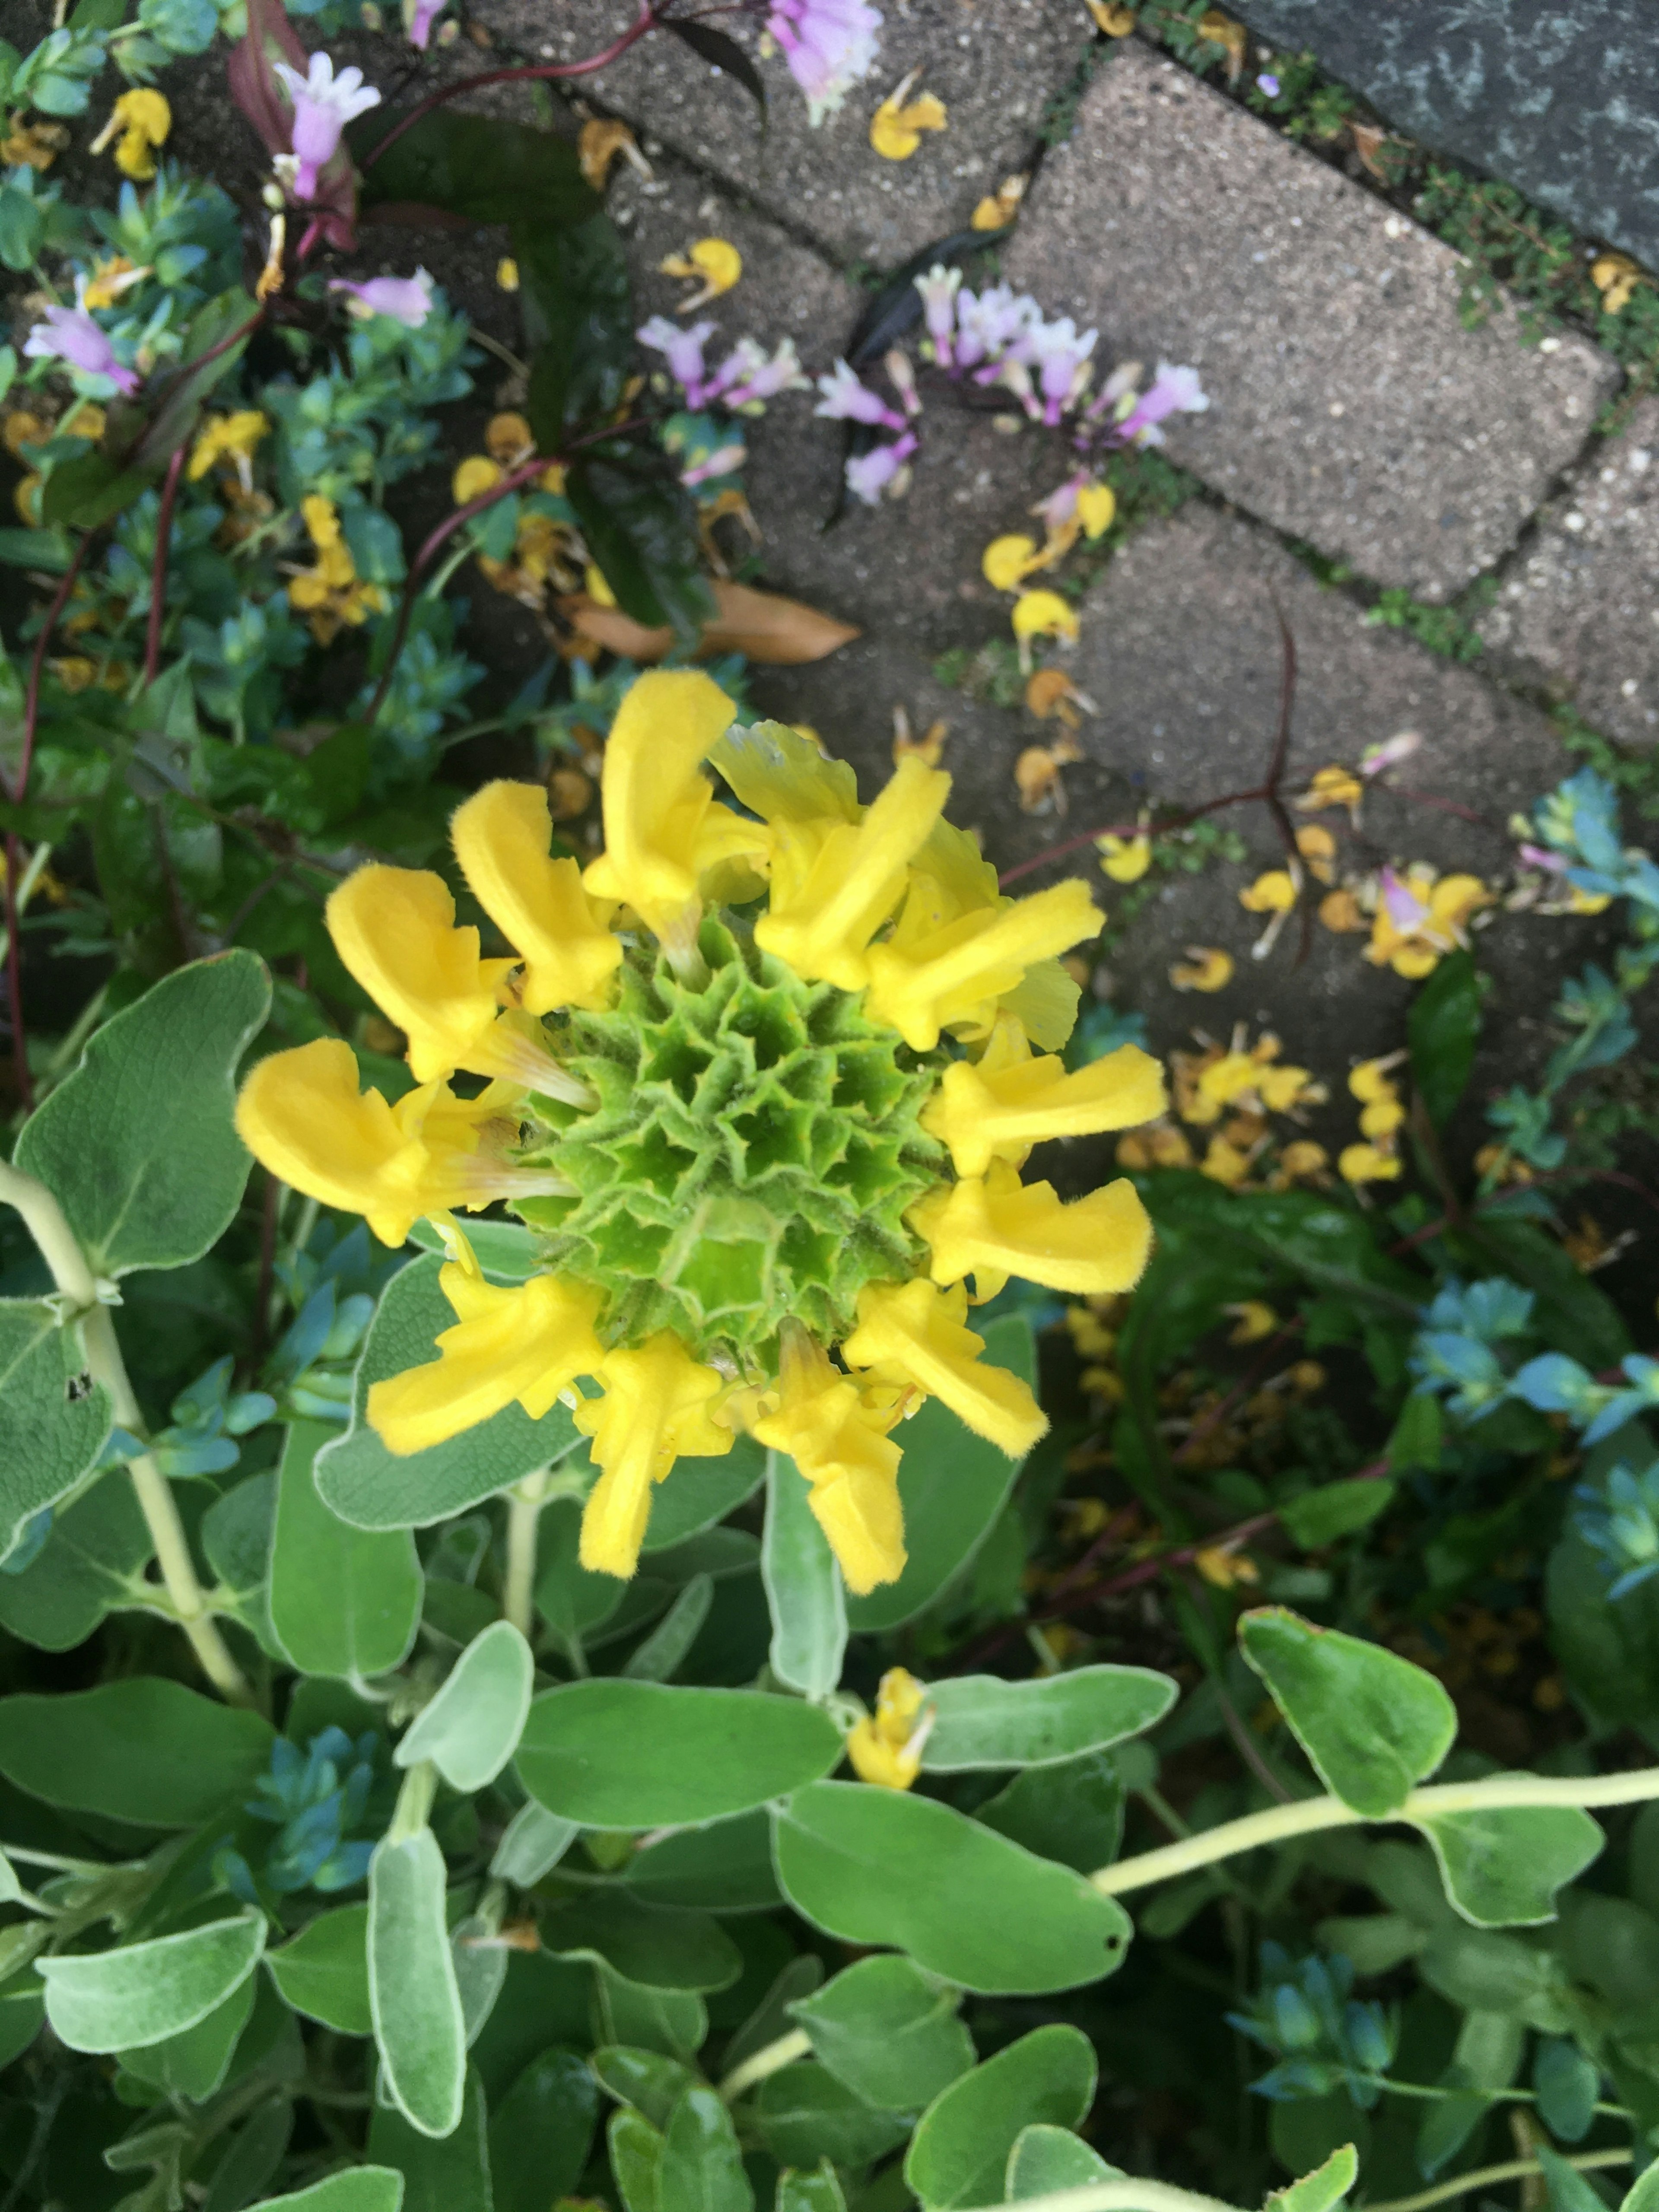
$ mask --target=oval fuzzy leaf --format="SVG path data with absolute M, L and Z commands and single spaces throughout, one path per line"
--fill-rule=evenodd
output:
M 428 1829 L 378 1844 L 370 1863 L 368 1941 L 368 1987 L 375 2041 L 383 2063 L 383 2081 L 394 2105 L 420 2134 L 433 2137 L 447 2137 L 460 2123 L 466 2079 L 466 2034 L 446 1920 L 446 1869 L 442 1853 Z
M 1268 2196 L 1266 2212 L 1331 2212 L 1353 2187 L 1358 2173 L 1358 2158 L 1354 2146 L 1348 2143 L 1334 2151 L 1317 2169 Z
M 659 2212 L 753 2212 L 754 2193 L 746 2174 L 731 2113 L 715 2090 L 705 2085 L 695 2085 L 678 2100 L 666 2124 L 658 2194 Z
M 1038 2121 L 1023 2130 L 1009 2154 L 1004 2188 L 1004 2200 L 1010 2203 L 1123 2177 L 1123 2170 L 1109 2165 L 1081 2137 L 1063 2127 Z
M 252 1162 L 234 1127 L 234 1078 L 241 1056 L 269 1012 L 271 986 L 264 963 L 251 951 L 234 950 L 175 970 L 93 1035 L 77 1066 L 24 1124 L 14 1162 L 54 1192 L 95 1273 L 114 1279 L 137 1268 L 173 1268 L 198 1258 L 219 1238 L 236 1212 Z
M 817 2059 L 864 2101 L 883 2110 L 920 2111 L 975 2065 L 975 2045 L 957 2016 L 958 1994 L 931 1979 L 908 1959 L 889 1954 L 861 1960 L 841 1972 L 816 1993 L 791 2005 L 792 2016 L 807 2031 Z
M 556 1957 L 593 1959 L 639 1989 L 699 1993 L 731 1987 L 742 1972 L 743 1955 L 714 1918 L 702 1911 L 666 1910 L 643 1904 L 618 1886 L 556 1907 L 542 1914 L 538 1923 L 544 1948 Z
M 922 1755 L 924 1768 L 939 1772 L 1057 1764 L 1143 1733 L 1164 1717 L 1178 1696 L 1178 1686 L 1169 1676 L 1132 1666 L 1097 1665 L 1053 1676 L 1015 1682 L 988 1675 L 947 1678 L 927 1686 L 927 1696 L 937 1717 Z
M 365 2165 L 337 2172 L 302 2191 L 262 2201 L 258 2212 L 401 2212 L 405 2186 L 404 2175 L 391 2167 Z
M 438 1285 L 441 1258 L 432 1255 L 402 1269 L 383 1293 L 358 1363 L 351 1424 L 347 1432 L 319 1452 L 315 1463 L 315 1486 L 330 1510 L 356 1528 L 380 1530 L 422 1527 L 462 1511 L 565 1455 L 580 1441 L 567 1407 L 557 1403 L 541 1421 L 532 1421 L 516 1404 L 443 1444 L 402 1458 L 391 1453 L 367 1422 L 366 1406 L 370 1384 L 435 1358 L 435 1335 L 454 1325 L 454 1315 Z
M 847 1601 L 849 1625 L 854 1633 L 874 1633 L 896 1626 L 924 1609 L 973 1557 L 1001 1513 L 1022 1465 L 969 1430 L 936 1398 L 930 1398 L 902 1430 L 903 1454 L 898 1477 L 908 1560 L 897 1582 Z M 1010 1370 L 1030 1385 L 1036 1379 L 1036 1344 L 1028 1322 L 1016 1316 L 989 1324 L 984 1331 L 985 1362 Z
M 534 1676 L 534 1659 L 523 1634 L 512 1623 L 501 1620 L 470 1643 L 434 1698 L 417 1716 L 393 1752 L 395 1763 L 404 1768 L 429 1759 L 452 1788 L 469 1795 L 494 1780 L 516 1748 L 529 1707 Z
M 990 2204 L 1001 2201 L 1011 2153 L 1024 2129 L 1039 2123 L 1066 2130 L 1080 2124 L 1093 2100 L 1097 2071 L 1089 2039 L 1068 2023 L 1038 2027 L 973 2069 L 942 2093 L 920 2120 L 904 2161 L 904 2179 L 927 2212 L 953 2212 L 954 2208 Z
M 1121 1966 L 1131 1929 L 1123 1911 L 1075 1872 L 1042 1858 L 939 1802 L 856 1784 L 817 1783 L 798 1790 L 775 1814 L 775 1850 L 780 1882 L 790 1900 L 813 1923 L 848 1942 L 904 1950 L 926 1971 L 983 1994 L 1030 1994 L 1076 1987 L 1101 1978 Z
M 109 1437 L 112 1416 L 107 1392 L 88 1380 L 78 1329 L 64 1324 L 55 1307 L 45 1299 L 0 1299 L 0 1559 L 8 1556 L 32 1518 L 67 1495 L 94 1464 Z
M 179 2035 L 204 2020 L 251 1976 L 264 1947 L 265 1923 L 262 1914 L 250 1913 L 179 1934 L 90 1955 L 37 1960 L 36 1971 L 45 1978 L 46 2014 L 54 2032 L 70 2048 L 85 2052 L 108 2053 Z
M 307 1674 L 358 1679 L 391 1671 L 406 1657 L 419 1624 L 424 1582 L 412 1538 L 407 1530 L 366 1532 L 342 1521 L 324 1502 L 314 1486 L 313 1466 L 318 1451 L 339 1433 L 331 1424 L 301 1420 L 291 1426 L 280 1464 L 269 1597 L 272 1629 L 291 1663 Z
M 811 1699 L 821 1699 L 838 1686 L 848 1635 L 844 1584 L 832 1552 L 810 1507 L 808 1485 L 787 1454 L 768 1453 L 766 1522 L 762 1552 L 762 1573 L 772 1622 L 769 1663 L 777 1680 Z
M 268 1966 L 283 1996 L 292 2008 L 345 2035 L 368 2036 L 374 2029 L 369 1995 L 367 1943 L 368 1906 L 356 1902 L 317 1916 L 290 1942 L 268 1954 Z
M 693 1824 L 746 1811 L 829 1771 L 842 1756 L 842 1734 L 823 1711 L 796 1700 L 750 1691 L 690 1687 L 614 1679 L 575 1682 L 543 1692 L 532 1703 L 520 1744 L 516 1766 L 526 1790 L 549 1810 L 588 1826 L 634 1829 Z
M 1239 1643 L 1247 1662 L 1267 1685 L 1326 1788 L 1355 1810 L 1376 1819 L 1397 1810 L 1413 1788 L 1440 1765 L 1456 1736 L 1456 1711 L 1444 1687 L 1427 1673 L 1376 1644 L 1316 1626 L 1283 1607 L 1246 1613 L 1239 1625 Z
M 1539 1925 L 1555 1919 L 1557 1892 L 1595 1860 L 1606 1844 L 1602 1829 L 1582 1807 L 1504 1807 L 1437 1815 L 1412 1821 L 1428 1838 L 1440 1868 L 1448 1899 L 1464 1919 L 1481 1927 Z
M 54 1696 L 23 1694 L 0 1700 L 0 1772 L 19 1788 L 52 1805 L 152 1827 L 193 1827 L 246 1794 L 268 1765 L 275 1732 L 258 1715 L 230 1708 L 169 1680 L 149 1675 L 112 1682 L 89 1691 Z

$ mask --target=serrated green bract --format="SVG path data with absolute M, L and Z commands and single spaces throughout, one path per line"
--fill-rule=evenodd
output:
M 550 1154 L 579 1196 L 527 1201 L 520 1210 L 546 1235 L 546 1264 L 563 1279 L 599 1285 L 606 1294 L 605 1335 L 631 1343 L 672 1328 L 699 1360 L 716 1351 L 770 1354 L 781 1320 L 791 1315 L 826 1343 L 851 1333 L 859 1291 L 870 1283 L 911 1278 L 924 1249 L 902 1221 L 905 1210 L 941 1176 L 944 1150 L 920 1128 L 917 1117 L 934 1087 L 936 1055 L 914 1054 L 890 1030 L 866 1022 L 853 999 L 827 984 L 805 984 L 783 963 L 756 950 L 738 921 L 706 922 L 700 942 L 713 974 L 702 989 L 687 988 L 663 960 L 627 959 L 614 1011 L 568 1013 L 561 1027 L 560 1056 L 595 1090 L 599 1103 L 588 1114 L 549 1109 L 565 1123 Z

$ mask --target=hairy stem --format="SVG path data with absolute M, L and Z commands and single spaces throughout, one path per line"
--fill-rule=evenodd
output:
M 547 1494 L 545 1469 L 515 1485 L 507 1493 L 507 1559 L 502 1595 L 503 1616 L 529 1640 L 533 1632 L 533 1601 L 539 1516 Z
M 0 1196 L 18 1210 L 52 1274 L 58 1291 L 78 1313 L 89 1374 L 107 1392 L 116 1423 L 123 1428 L 142 1435 L 144 1422 L 123 1359 L 109 1308 L 100 1301 L 96 1279 L 55 1196 L 43 1183 L 9 1165 L 0 1164 Z M 171 1489 L 151 1454 L 144 1450 L 128 1461 L 128 1472 L 147 1523 L 163 1582 L 174 1613 L 209 1678 L 228 1702 L 252 1704 L 251 1688 L 215 1622 L 197 1574 Z
M 723 2102 L 731 2103 L 749 2088 L 811 2051 L 811 2039 L 804 2030 L 793 2030 L 758 2050 L 735 2067 L 719 2084 L 718 2093 Z
M 1325 1829 L 1365 1823 L 1369 1817 L 1330 1796 L 1278 1806 L 1224 1823 L 1178 1843 L 1102 1868 L 1089 1877 L 1094 1886 L 1107 1894 L 1120 1894 L 1184 1874 L 1226 1857 Z M 1615 1806 L 1659 1799 L 1659 1766 L 1598 1777 L 1560 1778 L 1522 1774 L 1494 1777 L 1477 1782 L 1436 1785 L 1413 1790 L 1398 1809 L 1381 1817 L 1377 1824 L 1426 1820 L 1454 1814 L 1528 1807 L 1564 1806 L 1582 1808 Z
M 1474 2191 L 1514 2179 L 1524 2179 L 1543 2173 L 1541 2164 L 1534 2159 L 1518 2159 L 1470 2171 L 1413 2196 L 1373 2204 L 1366 2212 L 1427 2212 L 1427 2209 Z M 1603 2149 L 1565 2157 L 1565 2163 L 1579 2171 L 1590 2171 L 1630 2164 L 1633 2155 L 1631 2148 Z

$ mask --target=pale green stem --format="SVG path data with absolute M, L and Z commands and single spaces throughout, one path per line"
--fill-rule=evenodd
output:
M 547 1494 L 548 1469 L 543 1469 L 514 1486 L 507 1493 L 507 1557 L 501 1608 L 505 1618 L 529 1640 L 533 1630 L 533 1598 L 539 1516 Z
M 1399 1808 L 1383 1815 L 1369 1816 L 1328 1796 L 1271 1808 L 1190 1836 L 1184 1840 L 1099 1869 L 1089 1877 L 1095 1887 L 1108 1894 L 1120 1894 L 1174 1877 L 1242 1852 L 1283 1842 L 1297 1836 L 1374 1820 L 1377 1824 L 1426 1820 L 1451 1814 L 1519 1808 L 1614 1806 L 1659 1799 L 1659 1766 L 1598 1777 L 1562 1778 L 1524 1774 L 1498 1776 L 1471 1783 L 1435 1785 L 1412 1791 Z
M 1415 2195 L 1366 2206 L 1366 2212 L 1427 2212 L 1427 2209 L 1474 2191 L 1510 2180 L 1529 2179 L 1544 2172 L 1537 2160 L 1519 2159 L 1470 2171 Z M 1579 2171 L 1590 2171 L 1629 2164 L 1634 2155 L 1631 2148 L 1605 2149 L 1567 2157 L 1565 2163 Z M 1029 2200 L 1032 2204 L 1055 2200 Z
M 392 1844 L 410 1838 L 426 1826 L 435 1796 L 438 1777 L 435 1765 L 431 1761 L 421 1761 L 409 1768 L 403 1780 L 392 1820 L 383 1839 Z
M 724 2102 L 731 2103 L 750 2087 L 795 2061 L 808 2055 L 811 2048 L 810 2038 L 804 2030 L 793 2030 L 762 2048 L 733 2069 L 719 2084 L 718 2094 Z
M 101 1876 L 138 1862 L 100 1863 L 47 1852 L 9 1843 L 0 1844 L 0 1855 L 8 1859 L 44 1866 L 56 1872 L 94 1877 Z
M 1355 2077 L 1379 2091 L 1416 2099 L 1438 2101 L 1478 2094 L 1493 2102 L 1503 2101 L 1536 2104 L 1538 2092 L 1513 2087 L 1498 2089 L 1457 2087 L 1403 2081 L 1382 2075 L 1373 2075 Z M 1609 2102 L 1596 2102 L 1592 2108 L 1594 2113 L 1632 2122 L 1635 2116 L 1628 2108 Z
M 107 1393 L 117 1425 L 142 1435 L 143 1419 L 125 1365 L 109 1309 L 100 1302 L 97 1282 L 55 1196 L 45 1185 L 10 1166 L 0 1163 L 0 1196 L 20 1212 L 62 1295 L 79 1318 L 89 1375 Z M 169 1486 L 148 1450 L 127 1462 L 128 1472 L 148 1526 L 160 1571 L 176 1616 L 210 1680 L 228 1700 L 242 1705 L 252 1703 L 251 1689 L 210 1612 Z
M 35 847 L 19 881 L 15 904 L 16 915 L 20 924 L 40 879 L 50 860 L 52 848 L 50 844 L 43 843 Z M 0 926 L 0 959 L 3 958 L 9 947 L 9 932 Z

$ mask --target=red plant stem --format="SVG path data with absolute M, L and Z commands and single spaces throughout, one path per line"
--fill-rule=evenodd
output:
M 655 0 L 642 0 L 641 13 L 634 24 L 608 47 L 594 57 L 576 63 L 510 67 L 475 75 L 434 91 L 420 102 L 357 162 L 359 172 L 364 173 L 408 131 L 441 105 L 470 91 L 501 82 L 568 79 L 599 71 L 617 58 L 654 27 L 658 16 Z
M 172 524 L 179 483 L 185 462 L 188 441 L 181 441 L 171 458 L 161 496 L 151 582 L 151 594 L 147 628 L 143 683 L 147 687 L 154 683 L 158 673 L 163 629 Z
M 1383 781 L 1379 787 L 1401 798 L 1456 817 L 1480 827 L 1496 831 L 1496 825 L 1479 812 L 1459 803 L 1389 781 Z
M 1298 1316 L 1281 1328 L 1267 1343 L 1247 1371 L 1224 1396 L 1196 1422 L 1171 1459 L 1177 1465 L 1191 1453 L 1197 1444 L 1229 1414 L 1236 1404 L 1263 1379 L 1279 1355 L 1306 1326 Z
M 40 686 L 51 637 L 68 603 L 95 532 L 82 536 L 47 612 L 33 655 L 27 687 L 21 745 L 15 780 L 9 794 L 14 804 L 21 805 L 27 797 L 38 726 Z

